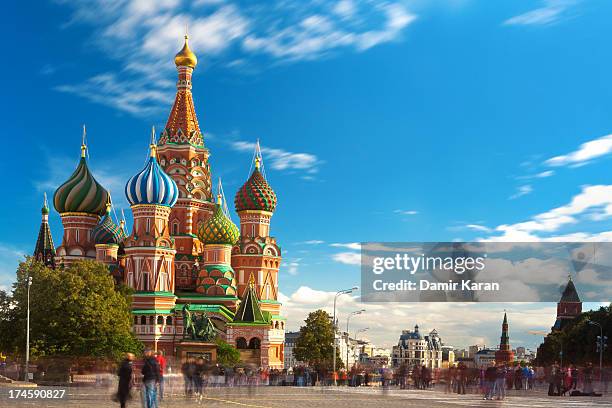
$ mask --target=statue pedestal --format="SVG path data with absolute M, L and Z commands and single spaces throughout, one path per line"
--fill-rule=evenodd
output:
M 211 363 L 216 363 L 217 357 L 217 345 L 213 343 L 194 340 L 181 340 L 176 346 L 177 351 L 175 356 L 182 362 L 186 361 L 189 358 L 193 358 L 197 359 L 201 357 Z

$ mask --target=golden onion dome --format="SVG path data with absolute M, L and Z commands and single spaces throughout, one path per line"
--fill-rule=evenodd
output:
M 197 64 L 197 58 L 195 54 L 190 50 L 188 43 L 188 37 L 189 36 L 185 35 L 185 40 L 183 48 L 176 54 L 175 59 L 175 64 L 177 67 L 182 66 L 186 66 L 191 68 L 195 68 Z

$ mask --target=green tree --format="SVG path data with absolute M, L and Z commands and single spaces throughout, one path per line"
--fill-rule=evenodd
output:
M 140 352 L 143 344 L 131 333 L 130 292 L 124 289 L 116 289 L 113 280 L 106 266 L 94 261 L 83 261 L 77 262 L 64 269 L 51 270 L 32 258 L 28 258 L 20 264 L 17 273 L 17 280 L 13 285 L 13 292 L 8 301 L 11 307 L 4 307 L 0 304 L 0 347 L 19 355 L 23 354 L 25 342 L 28 276 L 32 278 L 32 284 L 30 290 L 30 341 L 32 357 L 59 356 L 72 358 L 85 357 L 118 359 L 124 352 Z
M 333 327 L 330 315 L 326 312 L 319 309 L 309 314 L 305 321 L 306 324 L 300 328 L 300 334 L 297 339 L 293 351 L 296 360 L 305 362 L 319 371 L 332 369 L 333 355 L 333 346 L 334 338 Z M 336 368 L 342 368 L 343 364 L 340 358 L 339 350 L 337 348 L 336 357 Z
M 564 365 L 573 364 L 583 364 L 590 362 L 598 364 L 599 360 L 599 354 L 596 348 L 596 339 L 600 334 L 599 328 L 589 324 L 588 319 L 600 323 L 603 327 L 603 334 L 611 338 L 612 328 L 612 306 L 606 306 L 594 311 L 588 311 L 583 313 L 570 322 L 561 331 L 554 331 L 546 336 L 543 343 L 539 347 L 537 353 L 537 364 L 548 365 L 554 362 L 560 362 L 562 352 Z M 609 345 L 604 351 L 603 359 L 606 366 L 612 363 L 612 345 Z
M 233 366 L 240 362 L 240 352 L 234 347 L 228 343 L 223 340 L 218 338 L 216 341 L 217 347 L 217 361 L 220 365 L 224 366 L 229 367 Z

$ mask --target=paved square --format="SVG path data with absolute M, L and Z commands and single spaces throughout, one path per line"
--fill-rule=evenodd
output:
M 599 398 L 583 397 L 549 397 L 540 390 L 532 391 L 521 395 L 512 394 L 504 401 L 484 401 L 480 395 L 472 394 L 463 395 L 449 394 L 435 390 L 400 390 L 394 389 L 384 392 L 379 388 L 354 388 L 340 387 L 336 388 L 306 387 L 272 387 L 264 386 L 249 388 L 219 388 L 207 390 L 205 397 L 199 401 L 185 398 L 177 393 L 169 396 L 160 404 L 160 408 L 197 407 L 201 406 L 212 407 L 239 407 L 272 408 L 290 407 L 311 408 L 338 406 L 349 406 L 353 408 L 433 407 L 451 408 L 456 407 L 517 407 L 542 408 L 553 407 L 557 408 L 604 407 L 612 407 L 612 394 Z M 5 389 L 1 389 L 0 407 L 96 407 L 103 408 L 120 406 L 111 400 L 111 389 L 91 388 L 76 388 L 69 390 L 69 401 L 33 401 L 7 402 Z M 127 406 L 137 408 L 142 406 L 140 399 L 133 399 Z

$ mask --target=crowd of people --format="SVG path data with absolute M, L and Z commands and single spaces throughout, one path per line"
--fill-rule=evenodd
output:
M 548 387 L 549 396 L 578 395 L 596 396 L 593 384 L 600 374 L 590 363 L 580 368 L 574 365 L 562 368 L 558 363 L 547 367 L 535 367 L 527 365 L 510 366 L 493 362 L 483 368 L 469 367 L 462 362 L 445 369 L 434 369 L 424 366 L 412 366 L 402 365 L 394 369 L 363 366 L 356 365 L 349 370 L 343 370 L 333 373 L 302 365 L 283 370 L 263 368 L 248 364 L 229 367 L 213 364 L 201 357 L 188 359 L 178 366 L 184 384 L 179 383 L 175 373 L 175 381 L 186 398 L 202 399 L 208 387 L 298 386 L 333 385 L 356 387 L 377 385 L 385 389 L 389 388 L 429 390 L 437 387 L 449 393 L 465 394 L 469 393 L 476 394 L 481 393 L 486 400 L 503 400 L 509 390 L 528 392 L 537 388 L 543 391 Z M 141 381 L 141 396 L 144 408 L 157 408 L 164 395 L 165 374 L 169 368 L 163 353 L 146 350 L 143 361 L 136 362 L 133 354 L 127 353 L 117 372 L 119 378 L 116 399 L 123 408 L 131 398 L 136 378 Z M 597 390 L 606 394 L 611 372 L 607 369 L 601 372 L 602 381 Z

